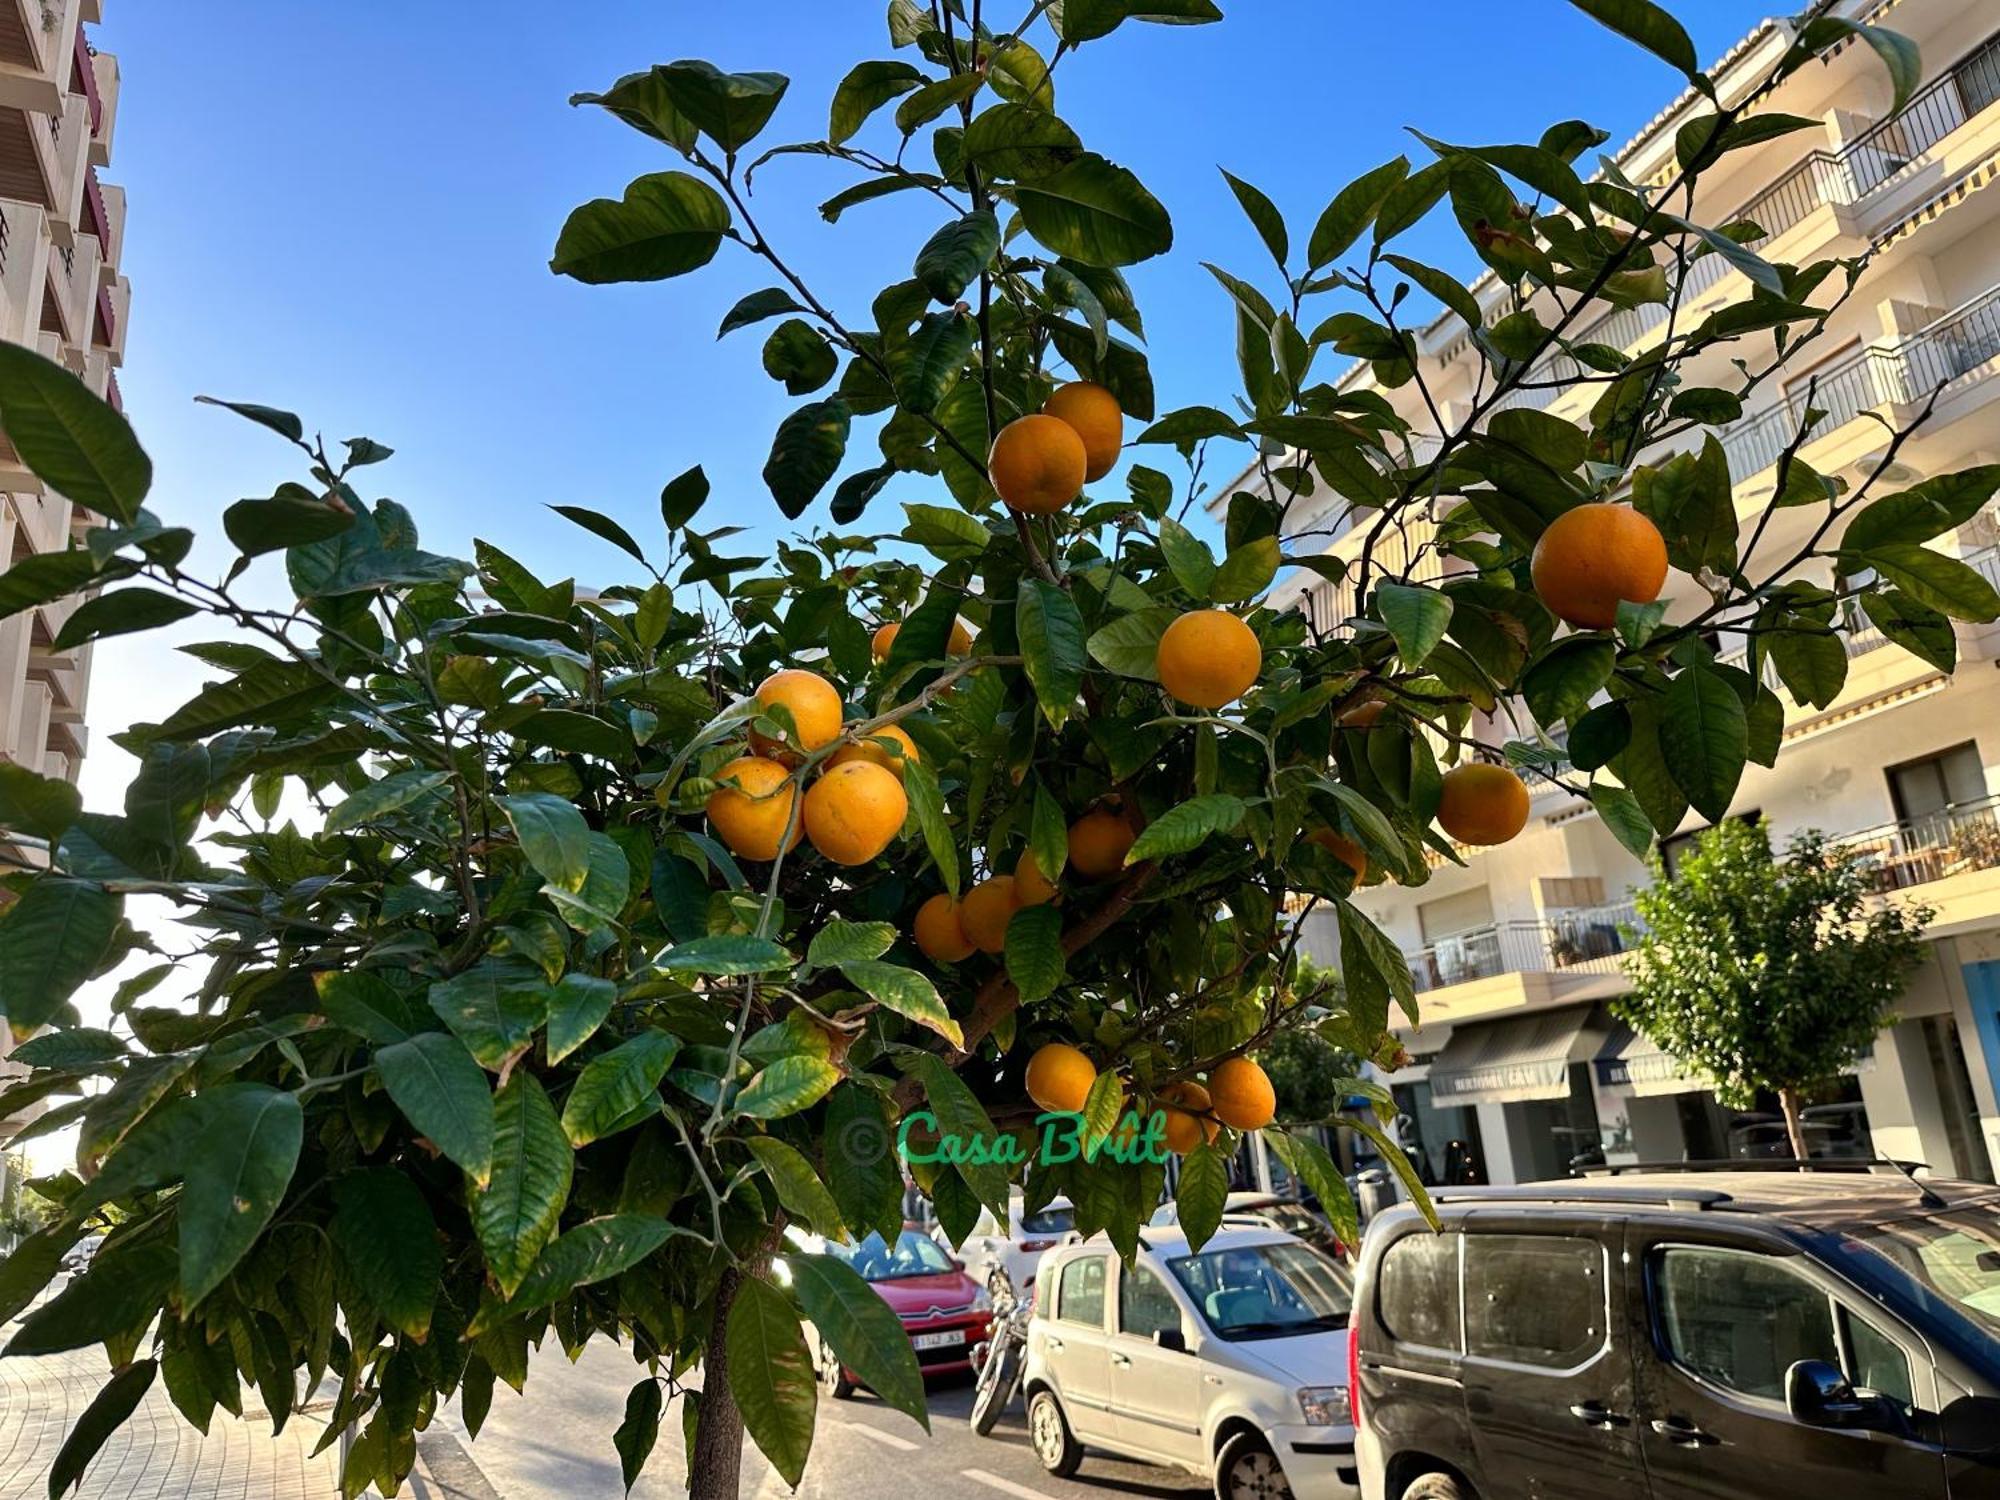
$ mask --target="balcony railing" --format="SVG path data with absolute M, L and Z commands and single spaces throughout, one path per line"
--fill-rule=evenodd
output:
M 1500 922 L 1443 938 L 1407 956 L 1417 991 L 1428 991 L 1512 972 L 1618 973 L 1619 955 L 1628 949 L 1637 925 L 1636 911 L 1629 902 L 1555 912 L 1543 919 Z
M 1881 892 L 1889 893 L 1972 870 L 2000 868 L 2000 796 L 1990 796 L 1950 806 L 1936 813 L 1892 823 L 1841 837 L 1837 842 L 1860 853 Z

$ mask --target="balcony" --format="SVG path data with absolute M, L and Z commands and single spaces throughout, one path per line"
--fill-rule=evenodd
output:
M 1890 894 L 1975 872 L 2000 870 L 2000 794 L 1954 805 L 1923 817 L 1885 824 L 1839 837 L 1838 843 L 1858 852 L 1882 894 Z
M 1515 974 L 1584 975 L 1619 975 L 1619 957 L 1629 946 L 1638 918 L 1630 902 L 1598 907 L 1551 912 L 1542 919 L 1500 922 L 1444 938 L 1406 956 L 1416 990 L 1427 993 L 1453 986 Z

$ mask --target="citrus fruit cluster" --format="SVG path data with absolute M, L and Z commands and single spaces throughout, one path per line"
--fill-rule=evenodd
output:
M 1213 1142 L 1224 1125 L 1239 1131 L 1255 1131 L 1271 1123 L 1276 1113 L 1275 1091 L 1267 1074 L 1253 1059 L 1234 1055 L 1209 1069 L 1206 1084 L 1186 1079 L 1159 1088 L 1154 1099 L 1164 1115 L 1167 1148 L 1183 1156 L 1204 1142 Z M 1024 1082 L 1029 1097 L 1045 1111 L 1080 1114 L 1099 1078 L 1099 1071 L 1083 1051 L 1067 1043 L 1049 1042 L 1038 1048 L 1029 1061 Z

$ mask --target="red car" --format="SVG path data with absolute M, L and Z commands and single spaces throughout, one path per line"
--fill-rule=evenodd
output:
M 896 1313 L 908 1333 L 920 1368 L 926 1376 L 971 1370 L 972 1348 L 986 1339 L 992 1315 L 990 1296 L 947 1253 L 918 1229 L 906 1227 L 891 1246 L 874 1232 L 853 1246 L 828 1241 L 811 1247 L 839 1258 L 860 1274 Z M 861 1382 L 855 1372 L 840 1365 L 821 1340 L 814 1340 L 813 1357 L 823 1390 L 835 1398 L 847 1398 Z

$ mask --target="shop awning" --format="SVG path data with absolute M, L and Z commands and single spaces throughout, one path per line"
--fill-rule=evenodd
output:
M 1594 1063 L 1598 1083 L 1607 1089 L 1626 1091 L 1641 1098 L 1705 1091 L 1709 1085 L 1700 1078 L 1691 1075 L 1648 1040 L 1621 1021 L 1616 1023 Z
M 1599 1007 L 1583 1004 L 1490 1022 L 1458 1025 L 1430 1068 L 1428 1081 L 1434 1104 L 1444 1107 L 1489 1103 L 1514 1103 L 1565 1098 L 1570 1092 L 1568 1069 L 1575 1063 L 1588 1063 L 1600 1053 L 1609 1028 Z

